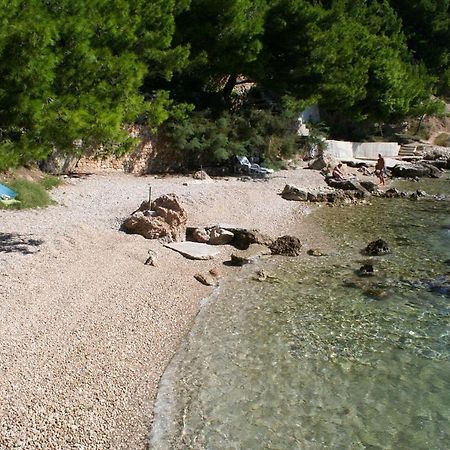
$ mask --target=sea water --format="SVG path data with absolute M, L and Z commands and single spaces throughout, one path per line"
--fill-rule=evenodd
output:
M 226 280 L 203 307 L 191 332 L 163 376 L 155 410 L 151 447 L 157 449 L 374 449 L 442 450 L 450 448 L 450 297 L 442 282 L 448 274 L 450 255 L 450 203 L 446 200 L 373 199 L 370 205 L 346 207 L 320 208 L 311 218 L 329 233 L 334 249 L 327 256 L 300 258 L 273 258 L 257 267 L 244 268 L 237 278 Z M 448 176 L 420 184 L 404 183 L 400 187 L 450 195 Z M 368 242 L 380 238 L 388 241 L 392 254 L 369 258 L 361 252 Z M 375 275 L 363 278 L 358 275 L 359 266 L 373 263 Z M 257 275 L 256 270 L 263 270 L 265 276 Z

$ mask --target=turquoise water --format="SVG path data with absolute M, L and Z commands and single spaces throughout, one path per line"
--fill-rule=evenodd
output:
M 311 218 L 328 231 L 334 250 L 324 257 L 274 258 L 259 265 L 243 269 L 238 279 L 226 280 L 203 308 L 192 331 L 164 374 L 158 398 L 152 435 L 152 448 L 165 449 L 448 449 L 450 440 L 450 299 L 444 291 L 433 292 L 429 288 L 448 274 L 450 254 L 450 202 L 432 200 L 374 199 L 371 205 L 341 208 L 322 208 Z M 392 254 L 369 259 L 376 271 L 373 277 L 360 278 L 355 271 L 370 258 L 360 253 L 370 240 L 384 238 L 392 249 Z M 403 183 L 402 189 L 421 189 L 431 193 L 450 192 L 449 180 L 431 180 L 419 185 Z M 263 281 L 257 281 L 256 271 L 262 269 L 269 276 Z

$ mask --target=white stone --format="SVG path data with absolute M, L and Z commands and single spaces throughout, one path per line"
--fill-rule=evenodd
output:
M 182 254 L 184 256 L 190 259 L 203 260 L 213 259 L 217 255 L 221 252 L 219 248 L 210 246 L 208 244 L 192 242 L 184 241 L 186 242 L 176 242 L 164 244 L 164 246 Z

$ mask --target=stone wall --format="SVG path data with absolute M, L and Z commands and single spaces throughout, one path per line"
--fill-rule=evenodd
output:
M 357 159 L 377 159 L 379 153 L 380 154 L 385 157 L 396 157 L 399 153 L 400 147 L 399 143 L 389 142 L 360 143 L 343 141 L 328 140 L 326 141 L 327 147 L 326 153 L 341 161 L 347 161 Z
M 139 142 L 135 150 L 120 158 L 112 156 L 97 158 L 93 156 L 86 156 L 81 158 L 78 162 L 76 169 L 79 172 L 102 171 L 121 171 L 140 175 L 148 173 L 156 173 L 165 172 L 179 166 L 177 155 L 166 146 L 160 137 L 152 133 L 147 126 L 134 126 L 129 130 L 132 137 L 137 138 Z

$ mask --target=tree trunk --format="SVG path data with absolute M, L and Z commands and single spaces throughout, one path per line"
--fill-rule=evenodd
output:
M 420 118 L 417 129 L 415 133 L 415 136 L 416 134 L 417 136 L 420 131 L 423 120 L 424 120 L 425 114 L 423 114 Z
M 237 82 L 237 74 L 233 73 L 231 73 L 224 87 L 222 92 L 223 98 L 227 101 L 229 100 L 233 89 L 235 86 Z

